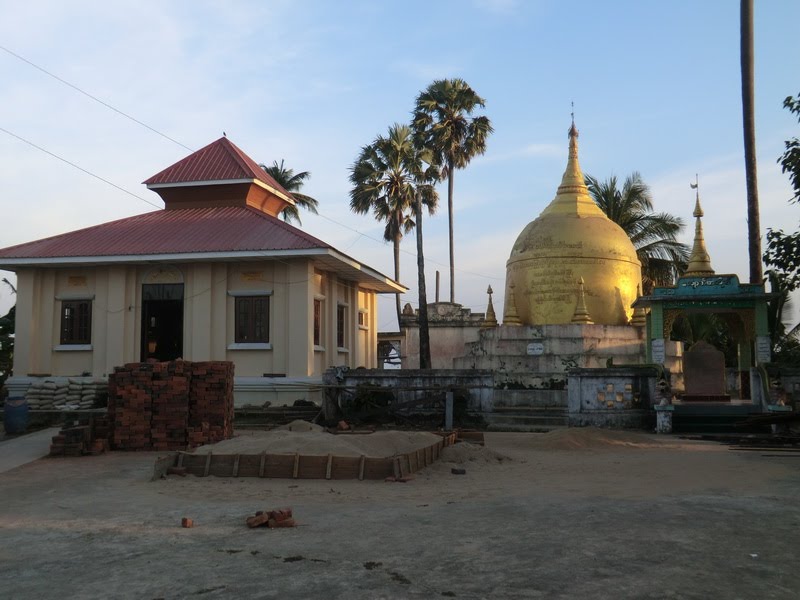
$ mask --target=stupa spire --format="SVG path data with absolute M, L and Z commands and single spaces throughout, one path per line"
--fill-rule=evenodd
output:
M 488 297 L 488 304 L 484 320 L 481 326 L 487 328 L 492 327 L 496 327 L 498 324 L 496 317 L 495 312 L 493 305 L 492 298 L 493 291 L 491 285 L 489 285 L 487 291 Z
M 699 181 L 696 174 L 696 182 L 690 185 L 692 189 L 696 189 L 696 201 L 693 215 L 696 219 L 694 240 L 688 266 L 684 274 L 686 276 L 705 276 L 715 274 L 710 257 L 705 245 L 702 223 L 703 211 L 701 207 L 699 196 Z
M 506 300 L 506 306 L 505 313 L 503 317 L 503 325 L 510 325 L 514 326 L 523 325 L 518 315 L 516 308 L 516 303 L 514 291 L 515 285 L 512 280 L 509 285 L 508 291 L 508 296 Z
M 578 142 L 579 132 L 575 124 L 574 111 L 571 115 L 571 125 L 568 131 L 569 142 L 568 161 L 554 200 L 546 207 L 542 214 L 554 213 L 571 214 L 579 216 L 606 216 L 595 203 L 589 194 L 579 162 Z
M 637 306 L 634 310 L 630 323 L 630 325 L 641 327 L 646 326 L 646 310 L 641 306 Z M 637 290 L 636 295 L 637 301 L 641 296 L 640 286 L 637 283 Z
M 594 323 L 589 313 L 585 303 L 584 282 L 583 276 L 578 279 L 578 297 L 574 314 L 571 320 L 572 323 L 585 324 L 592 324 Z

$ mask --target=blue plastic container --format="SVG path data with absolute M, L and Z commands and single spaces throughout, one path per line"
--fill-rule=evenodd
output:
M 10 397 L 5 402 L 3 418 L 5 431 L 11 434 L 20 434 L 26 431 L 29 421 L 29 407 L 27 401 L 24 397 Z

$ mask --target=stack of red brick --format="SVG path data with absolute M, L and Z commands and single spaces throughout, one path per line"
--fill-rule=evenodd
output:
M 230 438 L 233 432 L 233 364 L 228 362 L 203 362 L 173 361 L 162 363 L 132 363 L 116 368 L 109 381 L 109 415 L 113 428 L 112 442 L 114 449 L 137 450 L 177 450 Z
M 233 397 L 234 364 L 230 362 L 200 362 L 192 364 L 191 391 L 191 402 L 189 406 L 189 416 L 188 441 L 191 447 L 215 442 L 232 437 L 234 416 Z M 219 398 L 230 398 L 230 402 L 220 402 Z
M 50 448 L 50 456 L 80 456 L 88 454 L 97 455 L 106 452 L 109 448 L 110 429 L 108 416 L 93 416 L 82 424 L 72 423 L 62 428 L 57 435 L 52 437 Z

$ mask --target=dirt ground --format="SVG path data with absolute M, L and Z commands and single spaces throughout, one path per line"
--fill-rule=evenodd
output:
M 553 434 L 488 433 L 486 448 L 462 445 L 447 449 L 442 461 L 418 473 L 410 483 L 173 477 L 150 482 L 155 453 L 113 453 L 99 457 L 43 459 L 0 475 L 0 596 L 13 599 L 56 598 L 214 599 L 223 598 L 698 598 L 800 598 L 800 455 L 734 451 L 723 445 L 650 435 L 567 429 Z M 299 528 L 248 530 L 243 519 L 257 510 L 292 506 Z M 179 527 L 183 516 L 195 519 L 192 530 Z M 465 466 L 467 475 L 450 474 L 453 466 Z

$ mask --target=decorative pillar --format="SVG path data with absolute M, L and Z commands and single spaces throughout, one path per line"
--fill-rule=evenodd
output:
M 664 322 L 663 305 L 656 303 L 651 307 L 650 316 L 650 335 L 648 336 L 649 356 L 651 362 L 663 365 L 665 362 L 665 341 Z
M 752 340 L 743 337 L 738 340 L 737 346 L 739 383 L 740 393 L 740 399 L 749 398 L 751 394 L 750 373 L 750 369 L 752 365 Z
M 755 330 L 756 364 L 760 365 L 771 361 L 771 339 L 769 331 L 767 305 L 766 301 L 761 301 L 756 304 L 755 309 Z

